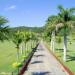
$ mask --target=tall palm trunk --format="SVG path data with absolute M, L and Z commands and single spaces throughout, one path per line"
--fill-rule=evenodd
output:
M 53 42 L 52 35 L 51 38 L 51 49 L 52 51 Z
M 23 44 L 22 47 L 22 54 L 23 56 L 23 52 L 24 48 L 23 50 Z
M 19 45 L 17 45 L 16 49 L 17 47 L 17 62 L 19 62 Z M 18 74 L 19 72 L 19 66 L 18 68 Z
M 26 46 L 26 41 L 25 44 L 25 56 L 26 54 L 26 49 L 27 51 Z
M 51 51 L 52 49 L 54 53 L 55 49 L 55 31 L 52 32 L 51 41 Z
M 66 28 L 67 30 L 67 26 L 65 22 L 64 25 L 64 58 L 63 56 L 64 63 L 66 61 L 67 49 L 67 35 L 66 32 L 67 34 Z
M 19 62 L 19 46 L 17 46 L 17 62 Z
M 21 52 L 21 55 L 23 55 L 23 49 L 24 51 L 22 43 L 20 48 Z
M 64 61 L 66 61 L 66 55 L 67 55 L 67 37 L 66 34 L 64 35 L 64 56 L 63 59 Z M 66 32 L 65 32 L 66 33 Z
M 30 40 L 30 45 L 32 50 L 32 40 Z

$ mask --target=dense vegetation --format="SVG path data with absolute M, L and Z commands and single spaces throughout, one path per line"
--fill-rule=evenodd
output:
M 66 58 L 67 46 L 67 36 L 70 35 L 71 31 L 72 33 L 72 29 L 73 31 L 75 27 L 75 17 L 74 12 L 75 14 L 75 8 L 65 9 L 60 5 L 58 7 L 59 11 L 58 15 L 54 15 L 49 17 L 46 24 L 46 32 L 45 30 L 46 34 L 48 31 L 48 36 L 50 33 L 51 37 L 51 48 L 53 51 L 54 53 L 55 47 L 55 39 L 57 34 L 58 36 L 60 32 L 60 36 L 63 36 L 64 41 L 63 39 L 64 44 L 64 48 L 63 46 L 64 51 L 62 52 L 64 52 L 63 55 L 64 53 L 63 60 L 66 61 L 67 56 Z M 49 29 L 50 29 L 50 30 L 49 31 Z
M 1 68 L 0 73 L 1 74 L 6 74 L 4 75 L 8 74 L 12 74 L 13 72 L 13 75 L 17 75 L 19 72 L 21 68 L 27 59 L 29 59 L 30 54 L 32 54 L 33 50 L 33 48 L 35 48 L 38 42 L 38 38 L 37 37 L 39 32 L 38 31 L 38 27 L 37 30 L 36 28 L 26 27 L 21 27 L 9 28 L 9 26 L 5 25 L 9 22 L 8 21 L 5 17 L 0 16 L 0 36 L 1 34 L 0 39 L 0 49 L 1 47 L 0 51 L 1 55 L 0 53 L 0 59 L 2 59 L 0 62 L 1 63 L 2 63 L 0 66 L 0 70 Z M 36 29 L 36 32 L 35 30 L 32 29 Z M 30 30 L 31 28 L 32 30 Z
M 75 12 L 75 8 L 66 8 L 66 10 L 63 6 L 59 5 L 58 7 L 59 13 L 56 15 L 49 16 L 45 25 L 45 30 L 43 34 L 43 38 L 45 42 L 46 41 L 49 47 L 53 52 L 55 54 L 56 54 L 57 57 L 65 64 L 70 68 L 68 69 L 72 69 L 71 70 L 75 75 L 75 68 L 72 66 L 75 65 L 75 58 L 74 60 L 75 56 L 74 46 L 73 48 L 74 44 L 75 39 L 74 41 L 75 37 L 75 14 L 74 16 Z M 49 41 L 49 45 L 48 43 Z
M 17 30 L 22 31 L 29 31 L 37 33 L 41 33 L 40 32 L 42 33 L 44 31 L 44 27 L 31 27 L 19 26 L 21 27 L 17 27 L 11 28 L 11 31 L 15 32 L 13 31 L 19 31 Z

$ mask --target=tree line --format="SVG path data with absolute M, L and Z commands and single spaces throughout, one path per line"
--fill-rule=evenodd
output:
M 66 61 L 67 56 L 66 58 L 67 54 L 66 51 L 67 53 L 67 36 L 73 33 L 74 33 L 75 25 L 75 14 L 74 16 L 75 12 L 75 8 L 66 8 L 66 10 L 63 6 L 59 5 L 58 7 L 59 13 L 56 15 L 49 16 L 44 27 L 45 27 L 44 33 L 43 36 L 44 37 L 47 39 L 49 39 L 51 43 L 50 45 L 51 51 L 52 49 L 54 53 L 55 51 L 55 46 L 56 36 L 62 36 L 64 40 L 63 41 L 64 44 L 63 49 L 64 49 L 63 52 L 64 56 L 63 54 L 63 60 Z M 60 43 L 60 40 L 59 41 Z
M 18 69 L 18 74 L 19 72 L 19 66 L 20 68 L 23 64 L 23 60 L 24 62 L 27 58 L 28 60 L 29 54 L 30 53 L 34 50 L 31 48 L 35 48 L 32 46 L 36 46 L 38 43 L 38 37 L 37 39 L 38 35 L 38 33 L 39 32 L 34 32 L 29 29 L 32 29 L 27 27 L 26 26 L 27 30 L 24 28 L 25 29 L 21 28 L 21 30 L 19 26 L 19 29 L 15 28 L 10 28 L 8 25 L 8 21 L 9 23 L 8 19 L 2 16 L 0 16 L 0 42 L 4 42 L 4 40 L 12 41 L 15 45 L 16 51 L 16 62 L 12 64 L 13 66 L 14 67 Z M 29 42 L 29 46 L 30 44 L 31 46 L 30 50 L 26 49 L 29 48 L 25 45 Z M 21 59 L 19 58 L 23 57 L 23 58 L 22 62 Z M 38 29 L 36 30 L 38 31 Z M 21 49 L 21 53 L 20 51 Z
M 66 58 L 67 54 L 66 56 L 67 52 L 66 54 L 67 50 L 67 37 L 68 35 L 73 33 L 74 34 L 75 29 L 74 31 L 75 25 L 75 14 L 74 16 L 75 12 L 75 8 L 66 8 L 66 10 L 63 6 L 59 5 L 58 7 L 59 13 L 56 15 L 49 16 L 46 22 L 45 26 L 40 28 L 41 27 L 21 27 L 9 28 L 7 25 L 8 21 L 5 17 L 1 16 L 0 17 L 0 40 L 2 41 L 6 39 L 7 41 L 9 37 L 10 39 L 14 36 L 12 35 L 16 36 L 13 38 L 17 38 L 17 37 L 14 33 L 18 34 L 16 33 L 18 32 L 19 33 L 18 31 L 22 32 L 23 30 L 24 33 L 28 31 L 28 32 L 32 31 L 30 32 L 35 32 L 35 36 L 37 32 L 38 34 L 36 35 L 41 36 L 41 33 L 43 37 L 50 40 L 51 44 L 51 46 L 50 46 L 54 53 L 55 49 L 55 42 L 56 36 L 63 36 L 64 42 L 63 40 L 64 43 L 63 50 L 64 48 L 63 52 L 64 56 L 63 54 L 63 60 L 66 61 Z M 24 39 L 21 40 L 18 36 L 18 39 L 19 41 L 14 40 L 17 41 L 14 43 L 20 42 Z M 19 34 L 23 35 L 22 34 L 22 33 Z M 10 37 L 7 36 L 11 35 L 10 36 Z M 60 40 L 59 41 L 60 43 Z

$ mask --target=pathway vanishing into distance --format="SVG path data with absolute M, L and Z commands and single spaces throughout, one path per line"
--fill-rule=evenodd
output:
M 47 49 L 48 48 L 44 47 L 44 46 L 41 42 L 38 47 L 36 53 L 35 51 L 34 55 L 31 60 L 29 64 L 27 69 L 23 75 L 68 75 L 63 69 L 59 62 L 55 59 L 53 55 L 51 54 L 50 53 Z

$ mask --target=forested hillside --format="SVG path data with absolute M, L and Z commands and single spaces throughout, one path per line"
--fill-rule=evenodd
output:
M 19 30 L 20 31 L 29 31 L 37 33 L 43 32 L 44 31 L 44 27 L 29 27 L 22 26 L 18 27 L 10 28 L 12 29 L 10 30 L 14 32 Z

